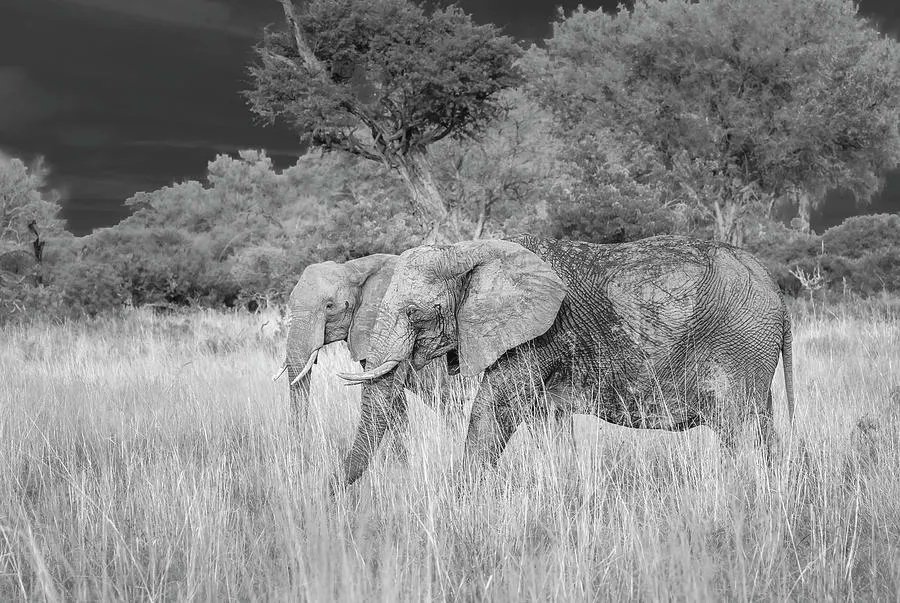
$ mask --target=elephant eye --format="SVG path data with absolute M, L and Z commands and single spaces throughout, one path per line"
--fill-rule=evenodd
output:
M 334 307 L 334 303 L 331 301 L 330 301 L 325 304 L 325 308 L 328 310 L 330 310 Z

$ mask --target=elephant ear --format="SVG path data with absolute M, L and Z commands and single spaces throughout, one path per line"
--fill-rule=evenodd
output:
M 457 312 L 458 352 L 461 372 L 466 375 L 476 375 L 489 366 L 507 351 L 545 333 L 553 323 L 566 294 L 566 286 L 550 265 L 532 252 L 511 241 L 481 241 L 461 243 L 454 246 L 465 254 L 472 253 L 476 258 L 476 263 L 470 272 L 464 298 Z
M 346 262 L 354 286 L 358 288 L 358 304 L 353 316 L 347 340 L 350 353 L 353 360 L 362 361 L 368 357 L 370 349 L 370 335 L 376 320 L 379 306 L 391 280 L 399 256 L 388 254 L 376 254 Z

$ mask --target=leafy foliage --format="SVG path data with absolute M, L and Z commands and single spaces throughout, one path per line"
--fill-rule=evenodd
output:
M 557 199 L 550 211 L 551 226 L 550 233 L 556 237 L 603 243 L 619 243 L 659 234 L 697 231 L 691 207 L 677 199 L 667 199 L 667 190 L 657 176 L 662 170 L 654 155 L 637 141 L 627 147 L 621 147 L 611 141 L 618 135 L 609 131 L 600 130 L 584 134 L 564 150 L 568 159 L 565 165 L 571 175 L 566 194 Z
M 410 246 L 421 237 L 406 212 L 409 202 L 404 190 L 385 170 L 348 157 L 306 155 L 291 167 L 279 172 L 263 151 L 242 151 L 237 158 L 221 155 L 209 163 L 206 183 L 187 181 L 135 196 L 127 201 L 136 211 L 115 227 L 99 230 L 86 238 L 70 276 L 63 276 L 60 282 L 69 297 L 86 296 L 82 304 L 87 310 L 108 305 L 156 303 L 226 305 L 253 298 L 277 300 L 287 293 L 306 264 L 327 259 L 341 260 L 381 251 L 397 251 Z M 393 214 L 389 230 L 379 223 L 381 212 Z M 81 285 L 85 279 L 93 280 L 102 291 Z
M 879 188 L 879 174 L 900 162 L 900 135 L 896 118 L 900 105 L 900 47 L 857 18 L 855 5 L 848 0 L 711 0 L 707 2 L 641 0 L 629 11 L 621 7 L 615 15 L 579 9 L 556 24 L 546 51 L 532 49 L 527 59 L 533 94 L 552 110 L 570 137 L 581 140 L 596 131 L 609 130 L 608 142 L 626 148 L 635 138 L 655 154 L 671 193 L 701 210 L 719 238 L 740 243 L 747 218 L 766 213 L 777 198 L 820 200 L 827 188 L 847 188 L 864 201 Z
M 0 322 L 27 312 L 34 303 L 41 300 L 39 286 L 48 270 L 52 270 L 60 255 L 59 251 L 71 237 L 64 229 L 64 222 L 58 215 L 61 209 L 58 201 L 59 195 L 47 187 L 48 169 L 40 159 L 29 166 L 22 161 L 0 153 Z
M 828 252 L 853 259 L 858 259 L 866 255 L 877 254 L 894 250 L 900 250 L 900 217 L 896 214 L 876 214 L 856 216 L 848 218 L 840 225 L 827 229 L 823 234 L 822 239 L 824 247 Z
M 7 157 L 0 152 L 0 252 L 24 248 L 30 250 L 30 245 L 35 236 L 28 225 L 33 223 L 42 236 L 55 236 L 63 232 L 64 221 L 57 216 L 61 209 L 58 194 L 47 189 L 48 170 L 41 159 L 29 166 L 19 159 Z
M 394 153 L 403 154 L 416 147 L 424 147 L 449 135 L 461 138 L 477 135 L 489 122 L 503 112 L 496 94 L 520 81 L 512 62 L 520 51 L 511 39 L 500 35 L 494 25 L 478 25 L 457 6 L 439 7 L 429 12 L 406 0 L 313 0 L 303 4 L 297 20 L 318 64 L 310 66 L 301 59 L 290 32 L 267 31 L 258 52 L 259 62 L 249 69 L 255 86 L 246 94 L 255 113 L 268 120 L 284 117 L 299 134 L 315 145 L 383 159 L 379 146 L 389 146 Z M 370 141 L 358 139 L 360 129 L 365 130 Z
M 282 0 L 290 31 L 284 32 L 267 31 L 258 50 L 258 62 L 249 69 L 254 86 L 246 94 L 253 112 L 270 122 L 280 119 L 290 124 L 303 140 L 327 151 L 338 150 L 376 161 L 399 173 L 423 224 L 428 224 L 429 240 L 460 238 L 460 233 L 435 178 L 428 147 L 448 137 L 459 140 L 479 137 L 487 126 L 505 111 L 498 94 L 522 80 L 514 62 L 521 49 L 492 25 L 478 25 L 457 6 L 437 7 L 428 11 L 408 0 L 313 0 L 304 4 L 298 15 L 290 0 Z
M 779 224 L 771 223 L 754 234 L 749 248 L 763 259 L 783 289 L 792 294 L 800 293 L 801 285 L 793 273 L 798 269 L 808 273 L 820 270 L 828 288 L 870 295 L 884 291 L 900 293 L 900 216 L 892 213 L 850 217 L 839 225 L 826 230 L 821 236 L 805 234 L 790 230 Z
M 571 174 L 563 158 L 563 143 L 557 136 L 551 115 L 518 89 L 502 92 L 500 99 L 510 109 L 503 117 L 494 121 L 477 140 L 450 140 L 435 146 L 434 154 L 437 177 L 446 198 L 456 230 L 468 238 L 540 231 L 544 229 L 549 209 L 572 183 Z

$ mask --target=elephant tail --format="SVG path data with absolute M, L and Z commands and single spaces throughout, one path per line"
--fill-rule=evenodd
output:
M 793 423 L 794 407 L 794 389 L 792 349 L 792 335 L 790 319 L 786 309 L 785 308 L 783 320 L 783 335 L 781 351 L 783 366 L 786 396 L 789 420 Z

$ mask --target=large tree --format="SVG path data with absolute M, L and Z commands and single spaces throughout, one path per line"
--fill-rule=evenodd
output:
M 61 210 L 58 193 L 47 187 L 48 170 L 42 160 L 38 159 L 29 166 L 19 159 L 8 157 L 0 153 L 0 272 L 35 272 L 43 260 L 44 248 L 47 237 L 58 237 L 64 234 L 64 222 L 58 215 Z M 40 281 L 40 271 L 36 272 Z
M 572 184 L 570 174 L 561 158 L 562 143 L 555 135 L 552 115 L 518 89 L 503 91 L 500 99 L 510 107 L 507 114 L 491 123 L 477 140 L 446 140 L 434 147 L 436 174 L 449 208 L 452 230 L 466 238 L 477 239 L 483 236 L 499 236 L 521 232 L 539 232 L 547 221 L 549 206 Z
M 250 70 L 254 87 L 246 92 L 253 112 L 267 120 L 285 119 L 306 142 L 328 151 L 342 151 L 386 164 L 402 177 L 418 210 L 431 225 L 431 239 L 436 238 L 440 228 L 448 223 L 448 208 L 435 179 L 428 152 L 429 146 L 445 138 L 477 138 L 486 125 L 505 110 L 497 94 L 521 81 L 514 63 L 520 48 L 491 25 L 478 25 L 457 6 L 427 10 L 407 0 L 309 0 L 297 11 L 290 0 L 281 0 L 289 31 L 266 31 L 258 50 L 258 61 Z
M 665 168 L 661 176 L 674 194 L 697 205 L 706 215 L 719 239 L 740 244 L 744 223 L 749 215 L 767 212 L 781 198 L 797 206 L 801 227 L 808 228 L 809 208 L 830 189 L 848 188 L 860 202 L 868 200 L 880 187 L 883 174 L 900 163 L 898 112 L 900 108 L 900 49 L 858 16 L 852 0 L 638 0 L 631 11 L 621 8 L 614 14 L 579 9 L 557 23 L 545 51 L 533 49 L 528 58 L 533 91 L 556 115 L 576 145 L 598 132 L 609 132 L 620 145 L 647 144 Z

